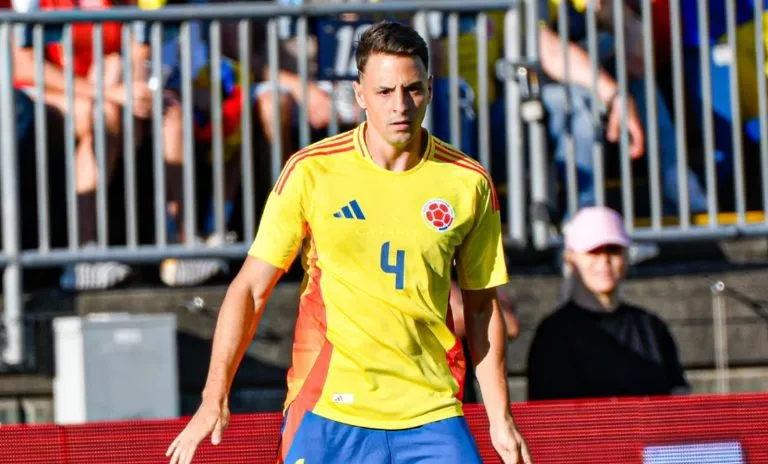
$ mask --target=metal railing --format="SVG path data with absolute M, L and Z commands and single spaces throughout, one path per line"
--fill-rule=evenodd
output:
M 730 382 L 728 340 L 727 300 L 731 300 L 750 310 L 764 321 L 768 323 L 768 303 L 757 300 L 729 286 L 725 282 L 718 280 L 711 285 L 710 289 L 712 296 L 714 355 L 716 376 L 716 392 L 721 393 L 730 393 Z
M 562 172 L 565 217 L 572 215 L 582 206 L 607 204 L 621 211 L 632 235 L 638 240 L 673 241 L 684 239 L 714 239 L 768 234 L 768 107 L 766 100 L 765 47 L 763 26 L 763 0 L 694 0 L 669 2 L 669 10 L 651 6 L 651 1 L 628 2 L 618 1 L 588 2 L 583 12 L 564 0 L 557 8 L 541 16 L 546 25 L 541 32 L 560 38 L 540 50 L 545 82 L 541 93 L 549 114 L 560 112 L 566 115 L 559 132 L 550 126 L 550 138 L 556 141 Z M 633 112 L 626 100 L 635 95 L 634 103 L 644 108 L 648 124 L 643 124 L 645 160 L 632 162 L 630 124 Z M 618 100 L 617 112 L 622 122 L 615 155 L 606 151 L 605 118 L 612 110 L 602 106 Z M 657 49 L 670 45 L 671 82 L 669 102 L 660 95 Z M 531 163 L 532 192 L 543 191 L 549 175 L 540 163 Z M 560 239 L 537 231 L 534 217 L 533 239 L 537 248 L 558 244 Z M 568 89 L 554 111 L 547 97 L 558 86 Z M 653 37 L 668 14 L 670 39 Z M 757 114 L 744 116 L 743 105 L 745 101 L 758 102 Z M 745 142 L 747 121 L 756 124 L 749 147 Z M 749 24 L 754 25 L 754 43 L 736 42 L 746 38 Z M 605 98 L 607 88 L 615 84 L 617 100 Z M 739 88 L 746 79 L 754 79 L 754 89 Z M 618 173 L 607 173 L 607 164 L 619 164 Z M 580 54 L 588 57 L 589 63 L 581 67 Z M 751 65 L 748 71 L 736 72 L 747 63 Z M 752 8 L 753 17 L 743 17 L 748 8 Z M 531 201 L 544 201 L 539 195 Z M 700 164 L 700 169 L 688 168 Z M 647 211 L 637 211 L 639 205 Z
M 243 257 L 256 230 L 259 206 L 254 198 L 259 187 L 254 176 L 258 166 L 268 165 L 269 178 L 275 183 L 283 163 L 285 143 L 280 124 L 273 124 L 268 163 L 254 157 L 254 137 L 258 124 L 250 110 L 253 104 L 251 86 L 263 77 L 252 75 L 250 31 L 257 20 L 266 22 L 266 60 L 273 121 L 281 121 L 280 50 L 279 20 L 290 17 L 295 24 L 301 101 L 305 103 L 310 79 L 308 57 L 309 19 L 333 18 L 350 11 L 364 18 L 395 17 L 411 21 L 432 48 L 439 38 L 456 47 L 460 14 L 484 25 L 490 12 L 505 14 L 504 58 L 498 63 L 504 80 L 512 82 L 528 64 L 536 62 L 537 48 L 529 44 L 524 64 L 522 58 L 522 20 L 520 2 L 507 0 L 482 0 L 470 3 L 454 0 L 290 6 L 263 3 L 171 6 L 153 10 L 119 7 L 103 10 L 36 11 L 24 13 L 0 12 L 0 116 L 2 135 L 2 250 L 4 310 L 3 315 L 7 341 L 2 358 L 6 364 L 17 365 L 23 361 L 22 318 L 22 269 L 111 260 L 123 263 L 154 263 L 168 258 Z M 240 188 L 242 195 L 242 238 L 230 244 L 204 245 L 197 240 L 199 206 L 196 196 L 200 175 L 195 113 L 192 36 L 194 24 L 203 25 L 209 37 L 211 150 L 210 177 L 214 231 L 218 236 L 228 232 L 225 217 L 225 144 L 222 84 L 222 24 L 235 21 L 239 37 L 237 61 L 242 109 L 239 125 Z M 94 55 L 93 148 L 99 173 L 96 189 L 96 246 L 83 249 L 78 233 L 79 215 L 77 194 L 75 105 L 78 76 L 72 66 L 64 66 L 66 107 L 63 131 L 64 173 L 53 172 L 48 160 L 52 132 L 47 123 L 44 96 L 47 90 L 44 75 L 51 30 L 60 30 L 59 46 L 65 63 L 72 63 L 75 57 L 75 28 L 82 23 L 92 24 L 92 50 Z M 121 142 L 124 190 L 120 204 L 110 203 L 109 159 L 105 117 L 105 28 L 118 22 L 122 44 L 119 53 L 123 63 L 133 62 L 132 45 L 142 27 L 148 27 L 147 41 L 151 54 L 148 79 L 154 84 L 148 132 L 151 136 L 151 178 L 140 178 L 139 167 L 143 158 L 134 138 L 140 129 L 134 117 L 134 67 L 123 65 L 124 99 L 121 115 Z M 22 201 L 19 188 L 19 156 L 14 135 L 14 52 L 23 28 L 34 56 L 35 81 L 26 88 L 34 94 L 35 170 L 38 246 L 22 250 L 22 225 L 26 234 L 31 224 L 20 224 Z M 183 226 L 186 232 L 182 243 L 172 243 L 167 230 L 166 169 L 164 138 L 165 84 L 163 53 L 164 28 L 178 27 L 179 93 L 182 116 Z M 479 95 L 479 159 L 490 170 L 489 144 L 491 140 L 488 89 L 494 63 L 488 64 L 488 33 L 479 33 L 477 38 Z M 455 52 L 450 52 L 448 75 L 451 141 L 459 144 L 461 115 L 459 63 Z M 524 163 L 521 120 L 509 117 L 506 159 L 516 180 L 523 180 Z M 516 237 L 525 236 L 523 189 L 512 189 L 508 216 Z M 310 143 L 309 112 L 305 104 L 298 105 L 299 148 Z M 53 229 L 51 198 L 66 198 L 66 226 Z M 506 89 L 506 114 L 520 114 L 521 97 L 517 84 Z M 125 243 L 115 243 L 110 223 L 121 206 L 124 210 Z M 430 31 L 434 13 L 447 16 L 447 33 L 438 38 Z M 141 238 L 140 221 L 154 222 L 154 237 L 148 242 Z M 65 178 L 65 191 L 52 191 L 51 175 Z M 334 106 L 328 136 L 339 131 L 338 111 Z M 153 191 L 151 204 L 139 200 L 141 190 Z M 528 9 L 527 25 L 536 25 L 535 9 Z M 66 246 L 55 246 L 54 241 L 66 231 Z M 348 75 L 333 75 L 325 79 L 340 81 L 355 78 Z M 431 128 L 434 119 L 428 118 L 424 125 Z M 336 53 L 352 53 L 349 48 Z

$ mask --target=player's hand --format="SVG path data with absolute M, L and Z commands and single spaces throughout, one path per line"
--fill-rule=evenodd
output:
M 166 453 L 166 457 L 171 457 L 170 464 L 190 464 L 200 443 L 210 434 L 212 445 L 218 445 L 221 441 L 223 433 L 228 425 L 230 414 L 226 400 L 219 404 L 215 402 L 204 402 L 181 433 L 176 438 L 169 447 Z
M 533 464 L 533 460 L 527 445 L 524 439 L 518 430 L 513 420 L 509 418 L 497 426 L 492 426 L 490 432 L 492 444 L 504 463 L 505 464 Z

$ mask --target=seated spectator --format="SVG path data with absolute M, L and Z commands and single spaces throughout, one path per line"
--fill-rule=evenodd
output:
M 95 65 L 94 61 L 92 23 L 79 23 L 72 26 L 74 89 L 74 111 L 67 110 L 63 46 L 58 39 L 47 39 L 45 44 L 44 95 L 35 95 L 34 58 L 30 30 L 26 31 L 14 53 L 16 86 L 33 98 L 43 98 L 48 107 L 63 117 L 73 116 L 76 142 L 75 158 L 79 245 L 92 248 L 97 240 L 96 193 L 99 175 L 106 175 L 109 181 L 121 153 L 122 133 L 122 114 L 126 96 L 122 75 L 123 62 L 120 54 L 122 45 L 121 23 L 103 23 L 103 50 L 104 120 L 107 164 L 100 173 L 97 163 L 94 142 Z M 181 215 L 181 164 L 183 160 L 181 129 L 182 113 L 177 99 L 166 94 L 166 109 L 164 117 L 164 134 L 169 222 L 178 220 Z M 72 290 L 105 289 L 119 284 L 130 276 L 132 268 L 122 263 L 109 261 L 92 263 L 78 263 L 65 267 L 61 277 L 61 287 Z M 139 123 L 135 127 L 137 146 L 143 141 L 144 125 L 151 118 L 152 92 L 149 86 L 146 61 L 149 55 L 149 46 L 136 41 L 133 45 L 133 112 Z M 45 10 L 78 8 L 91 9 L 110 8 L 110 2 L 52 2 L 48 0 L 16 0 L 13 5 L 17 11 L 26 12 L 41 9 Z M 193 278 L 187 284 L 197 283 Z
M 458 148 L 473 157 L 479 160 L 478 131 L 478 106 L 479 84 L 477 35 L 479 27 L 474 14 L 459 15 L 457 43 L 459 92 L 460 142 Z M 448 15 L 438 12 L 433 12 L 427 17 L 432 43 L 433 92 L 434 96 L 432 104 L 433 134 L 446 141 L 451 141 L 450 118 L 450 68 L 449 63 L 450 43 L 448 39 Z M 503 57 L 504 27 L 504 12 L 489 12 L 483 25 L 487 30 L 487 96 L 492 109 L 494 104 L 503 104 L 502 88 L 496 77 L 496 62 Z
M 45 42 L 46 59 L 44 71 L 45 93 L 41 96 L 35 94 L 34 60 L 30 30 L 27 30 L 14 53 L 14 66 L 16 85 L 33 99 L 44 98 L 46 105 L 64 118 L 68 114 L 73 117 L 76 142 L 75 158 L 77 203 L 79 222 L 78 236 L 81 247 L 91 247 L 97 241 L 96 194 L 99 173 L 94 146 L 93 106 L 95 97 L 92 43 L 92 24 L 74 24 L 72 30 L 74 81 L 74 110 L 67 109 L 63 49 L 60 43 Z M 121 123 L 121 107 L 124 103 L 125 93 L 120 80 L 120 24 L 106 22 L 103 26 L 104 75 L 104 122 L 106 142 L 107 176 L 111 174 L 118 158 Z M 61 280 L 62 287 L 73 289 L 85 289 L 106 288 L 119 284 L 130 275 L 130 267 L 116 262 L 95 263 L 80 263 L 65 268 Z M 74 8 L 76 3 L 53 3 L 46 0 L 14 0 L 13 4 L 15 11 L 26 12 L 42 9 Z M 146 86 L 136 85 L 133 90 L 135 115 L 140 118 L 148 118 L 151 107 L 151 94 Z M 106 8 L 110 5 L 106 2 L 90 3 L 82 8 Z
M 543 2 L 541 13 L 546 20 L 539 30 L 542 66 L 548 80 L 542 87 L 542 100 L 549 114 L 549 134 L 554 144 L 556 161 L 562 178 L 565 174 L 567 136 L 571 134 L 573 138 L 578 187 L 578 203 L 580 207 L 592 206 L 596 202 L 593 180 L 593 144 L 603 138 L 602 128 L 596 127 L 592 118 L 592 108 L 596 103 L 604 106 L 607 113 L 606 140 L 614 143 L 619 142 L 622 106 L 611 64 L 618 58 L 613 56 L 613 23 L 612 2 L 597 2 L 598 6 L 600 65 L 597 78 L 597 102 L 593 101 L 590 57 L 584 44 L 586 39 L 585 3 L 568 1 L 570 82 L 565 82 L 566 72 L 564 64 L 565 52 L 557 30 L 558 0 L 550 2 Z M 629 156 L 639 159 L 645 152 L 645 133 L 648 124 L 647 117 L 641 16 L 623 2 L 626 36 L 626 61 L 629 81 L 626 105 L 628 110 Z M 677 159 L 675 130 L 669 109 L 661 94 L 657 90 L 656 99 L 661 187 L 665 214 L 675 214 L 678 210 Z M 692 213 L 705 212 L 707 207 L 706 194 L 697 175 L 688 169 L 688 190 Z
M 327 127 L 330 121 L 331 109 L 330 95 L 316 82 L 312 80 L 308 81 L 306 97 L 302 95 L 301 80 L 290 64 L 293 60 L 284 47 L 280 47 L 278 78 L 279 86 L 279 102 L 273 101 L 267 48 L 268 44 L 265 21 L 252 21 L 249 30 L 249 40 L 251 53 L 250 64 L 255 86 L 252 90 L 255 107 L 261 123 L 262 135 L 268 143 L 272 144 L 275 128 L 282 132 L 283 162 L 294 152 L 303 147 L 298 147 L 292 130 L 296 114 L 296 105 L 306 105 L 310 127 L 314 129 L 322 129 Z M 222 22 L 222 55 L 233 60 L 239 60 L 239 30 L 237 22 Z M 281 115 L 279 121 L 274 120 L 273 109 L 275 104 L 279 105 Z M 208 0 L 213 4 L 225 0 Z
M 223 244 L 229 238 L 213 236 L 213 230 L 207 230 L 199 237 L 198 230 L 186 231 L 182 203 L 183 189 L 183 139 L 182 109 L 180 101 L 181 88 L 180 49 L 178 24 L 166 23 L 163 28 L 161 66 L 164 73 L 160 76 L 150 76 L 151 47 L 149 41 L 149 31 L 143 23 L 137 27 L 139 48 L 134 57 L 142 63 L 137 80 L 148 83 L 152 80 L 154 89 L 162 83 L 165 118 L 163 143 L 166 156 L 166 171 L 168 207 L 167 211 L 168 239 L 170 243 L 183 243 L 187 234 L 195 235 L 195 240 L 211 245 Z M 201 123 L 201 117 L 208 121 L 210 102 L 210 84 L 200 82 L 203 75 L 207 80 L 208 50 L 200 21 L 190 21 L 190 48 L 192 56 L 193 101 L 197 136 L 202 129 L 204 142 L 210 143 L 211 128 L 209 123 Z M 160 263 L 160 278 L 167 286 L 176 287 L 199 285 L 228 270 L 227 261 L 211 258 L 201 258 L 187 259 L 167 258 Z M 139 8 L 150 9 L 162 7 L 165 3 L 139 0 Z M 232 210 L 230 201 L 225 206 L 225 215 L 228 220 Z M 233 152 L 225 142 L 225 153 Z M 208 216 L 212 215 L 212 205 L 208 205 Z
M 470 356 L 469 346 L 466 337 L 463 302 L 461 291 L 456 281 L 452 281 L 449 299 L 450 312 L 452 316 L 454 333 L 461 339 L 461 344 L 466 366 L 465 371 L 462 401 L 466 404 L 481 402 L 481 398 L 475 386 L 476 378 L 473 363 L 468 360 Z M 510 342 L 516 339 L 519 333 L 519 323 L 515 311 L 513 302 L 507 293 L 500 288 L 497 292 L 500 306 L 506 329 L 507 337 Z
M 528 399 L 533 400 L 598 397 L 661 395 L 687 392 L 689 389 L 673 338 L 664 322 L 650 312 L 620 300 L 620 288 L 627 274 L 627 250 L 631 243 L 618 213 L 606 207 L 589 207 L 578 212 L 565 228 L 565 259 L 569 272 L 565 302 L 537 326 L 528 359 Z

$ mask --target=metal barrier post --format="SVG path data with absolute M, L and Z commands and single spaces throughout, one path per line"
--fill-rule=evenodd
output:
M 549 203 L 549 194 L 547 174 L 549 171 L 546 153 L 545 132 L 540 119 L 529 123 L 530 168 L 532 172 L 531 177 L 531 202 L 533 206 L 531 218 L 532 234 L 534 246 L 538 249 L 544 249 L 548 247 L 550 242 L 549 231 L 549 219 L 546 210 Z M 526 57 L 529 63 L 539 63 L 539 21 L 540 15 L 538 11 L 539 4 L 538 0 L 528 0 L 525 5 L 526 17 Z M 507 114 L 514 114 L 519 118 L 521 112 Z
M 519 85 L 515 82 L 515 78 L 509 70 L 510 65 L 519 61 L 522 56 L 522 46 L 519 32 L 523 26 L 520 9 L 511 9 L 505 14 L 504 40 L 505 64 L 504 77 L 506 84 L 505 96 L 506 122 L 506 142 L 508 198 L 507 207 L 510 239 L 522 246 L 527 246 L 526 217 L 525 173 L 523 128 L 520 116 L 521 97 Z
M 712 285 L 711 290 L 713 297 L 713 336 L 715 353 L 716 383 L 716 391 L 720 393 L 729 393 L 729 388 L 728 356 L 726 310 L 725 299 L 723 293 L 725 290 L 725 284 L 721 280 Z
M 7 342 L 2 358 L 5 363 L 11 365 L 19 365 L 23 359 L 22 287 L 22 276 L 20 258 L 21 246 L 20 239 L 18 173 L 16 143 L 15 105 L 13 83 L 12 42 L 12 24 L 3 21 L 0 25 L 0 101 L 4 101 L 0 108 L 0 131 L 3 135 L 0 139 L 0 173 L 1 177 L 3 250 L 7 256 L 8 262 L 3 272 L 3 289 L 4 303 L 3 322 L 6 328 Z

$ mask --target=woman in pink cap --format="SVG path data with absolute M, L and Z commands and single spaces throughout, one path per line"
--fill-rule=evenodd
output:
M 597 397 L 662 395 L 685 392 L 689 389 L 673 338 L 664 322 L 655 315 L 620 300 L 619 291 L 627 273 L 630 239 L 625 230 L 621 216 L 608 207 L 588 207 L 576 214 L 565 229 L 566 298 L 563 304 L 541 322 L 537 329 L 529 352 L 528 367 L 528 395 L 530 400 Z

